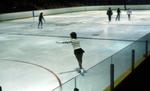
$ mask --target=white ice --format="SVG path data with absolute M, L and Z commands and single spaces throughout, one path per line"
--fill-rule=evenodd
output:
M 125 11 L 122 11 L 121 16 L 121 21 L 115 21 L 116 12 L 115 10 L 112 18 L 112 22 L 109 23 L 106 15 L 106 11 L 91 11 L 68 13 L 64 14 L 44 16 L 46 20 L 44 24 L 43 29 L 38 29 L 37 26 L 38 21 L 37 17 L 33 18 L 15 20 L 7 21 L 0 22 L 0 84 L 3 88 L 3 91 L 50 91 L 59 86 L 58 80 L 56 78 L 53 74 L 42 67 L 44 67 L 54 72 L 60 79 L 62 83 L 64 83 L 79 74 L 75 72 L 63 74 L 59 74 L 59 73 L 71 70 L 78 68 L 78 64 L 74 55 L 72 46 L 68 44 L 57 44 L 56 41 L 64 41 L 69 40 L 69 33 L 73 31 L 77 32 L 78 37 L 93 38 L 107 39 L 109 40 L 103 40 L 87 39 L 79 38 L 82 47 L 85 51 L 83 58 L 83 68 L 88 69 L 101 61 L 115 53 L 133 42 L 129 41 L 120 41 L 110 40 L 108 39 L 129 40 L 136 40 L 140 38 L 150 32 L 150 11 L 145 10 L 137 11 L 133 11 L 133 13 L 131 16 L 131 20 L 129 22 Z M 60 36 L 67 36 L 65 38 Z M 32 64 L 27 64 L 29 63 L 34 63 Z M 37 64 L 38 65 L 33 65 L 33 64 Z

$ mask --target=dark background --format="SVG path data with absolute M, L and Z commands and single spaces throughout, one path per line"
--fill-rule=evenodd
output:
M 23 11 L 36 10 L 44 9 L 61 8 L 68 7 L 81 6 L 85 6 L 102 5 L 124 5 L 124 3 L 126 3 L 130 5 L 137 5 L 146 4 L 150 4 L 150 0 L 2 0 L 0 3 L 0 13 L 17 12 Z

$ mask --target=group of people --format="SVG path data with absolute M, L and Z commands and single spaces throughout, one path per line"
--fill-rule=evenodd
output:
M 109 22 L 111 22 L 111 18 L 113 14 L 113 12 L 111 8 L 109 7 L 107 11 L 108 19 Z M 115 21 L 120 21 L 120 17 L 121 11 L 119 7 L 117 10 L 117 14 L 115 19 L 117 20 Z M 127 10 L 128 20 L 130 20 L 132 12 L 131 9 L 129 9 Z
M 43 12 L 41 12 L 39 16 L 38 28 L 42 28 L 43 26 L 43 21 L 45 21 L 44 17 L 43 16 Z M 111 22 L 111 18 L 113 14 L 113 12 L 110 6 L 107 11 L 108 19 L 109 22 Z M 116 21 L 120 21 L 120 17 L 121 11 L 119 7 L 117 10 Z M 131 16 L 132 12 L 131 9 L 129 9 L 127 10 L 128 20 L 132 19 L 131 18 Z
M 83 54 L 85 51 L 81 48 L 80 43 L 80 42 L 77 38 L 77 33 L 75 32 L 71 32 L 70 35 L 71 40 L 69 41 L 60 42 L 60 43 L 65 44 L 72 44 L 72 46 L 74 50 L 74 54 L 78 62 L 79 67 L 79 71 L 80 73 L 84 73 L 85 70 L 84 69 L 82 65 L 82 62 Z M 39 19 L 38 28 L 42 28 L 43 24 L 43 20 L 44 22 L 45 20 L 43 16 L 43 12 L 41 12 L 39 16 Z M 109 10 L 108 8 L 107 12 L 109 23 L 111 21 L 111 17 L 113 14 L 112 10 L 109 6 Z M 120 19 L 120 15 L 121 11 L 119 7 L 117 10 L 116 22 L 117 21 L 121 20 Z M 129 21 L 130 20 L 130 16 L 132 12 L 129 8 L 128 10 L 127 13 L 128 17 Z

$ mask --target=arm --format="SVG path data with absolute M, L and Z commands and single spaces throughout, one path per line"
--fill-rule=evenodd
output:
M 68 44 L 73 42 L 70 41 L 66 41 L 62 42 L 64 44 Z
M 71 41 L 63 41 L 65 42 L 56 41 L 56 43 L 68 44 L 73 42 Z
M 42 14 L 41 18 L 45 23 L 45 19 L 43 15 Z

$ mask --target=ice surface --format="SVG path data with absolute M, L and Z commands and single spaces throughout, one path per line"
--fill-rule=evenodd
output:
M 74 55 L 72 46 L 67 44 L 57 44 L 56 41 L 64 41 L 69 40 L 69 33 L 73 31 L 77 32 L 78 37 L 85 37 L 78 39 L 81 41 L 81 45 L 85 52 L 83 59 L 83 68 L 88 69 L 101 61 L 115 53 L 128 45 L 132 43 L 132 41 L 119 41 L 122 40 L 136 40 L 140 38 L 146 34 L 150 32 L 150 14 L 149 16 L 150 11 L 143 11 L 145 10 L 140 11 L 136 10 L 138 11 L 133 11 L 133 14 L 131 16 L 131 21 L 128 21 L 127 16 L 125 11 L 122 11 L 121 17 L 121 21 L 115 21 L 115 17 L 116 15 L 115 10 L 112 18 L 112 22 L 109 23 L 106 15 L 106 11 L 90 11 L 69 13 L 56 15 L 44 16 L 46 20 L 44 24 L 43 29 L 37 29 L 37 17 L 33 18 L 15 20 L 9 21 L 5 21 L 0 23 L 0 78 L 0 84 L 3 88 L 4 91 L 50 91 L 60 85 L 57 78 L 50 72 L 41 67 L 44 67 L 54 72 L 60 79 L 62 83 L 64 83 L 79 74 L 74 72 L 63 74 L 59 74 L 59 73 L 67 71 L 73 70 L 78 67 L 78 65 Z M 32 65 L 27 62 L 36 64 L 41 66 Z M 99 38 L 101 40 L 96 40 L 92 38 Z M 84 39 L 85 38 L 91 38 L 92 39 Z M 114 40 L 108 40 L 110 39 L 116 39 Z

